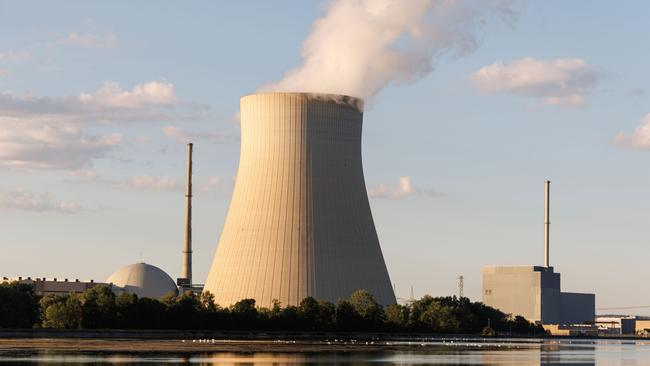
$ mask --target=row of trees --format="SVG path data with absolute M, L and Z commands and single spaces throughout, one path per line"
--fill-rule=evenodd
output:
M 38 299 L 30 285 L 14 284 L 0 284 L 0 327 L 27 327 L 105 329 L 194 329 L 219 330 L 333 331 L 422 332 L 468 334 L 499 332 L 510 332 L 516 334 L 541 334 L 544 330 L 520 317 L 512 318 L 497 310 L 466 298 L 448 297 L 435 298 L 426 296 L 407 305 L 394 304 L 384 307 L 377 303 L 371 294 L 363 290 L 356 291 L 346 300 L 340 300 L 337 304 L 308 297 L 302 300 L 298 306 L 282 306 L 277 302 L 270 308 L 257 307 L 254 299 L 244 299 L 227 308 L 216 305 L 213 296 L 207 292 L 198 296 L 188 292 L 178 296 L 168 295 L 161 299 L 139 298 L 133 294 L 116 295 L 106 286 L 97 286 L 80 294 L 48 295 Z

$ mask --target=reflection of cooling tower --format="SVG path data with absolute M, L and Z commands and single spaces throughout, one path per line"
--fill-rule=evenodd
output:
M 283 305 L 296 305 L 306 296 L 333 301 L 346 298 L 356 289 L 366 289 L 382 304 L 396 303 L 376 233 L 366 191 L 362 167 L 361 151 L 362 113 L 361 100 L 345 96 L 296 93 L 264 93 L 246 96 L 241 99 L 241 155 L 232 201 L 211 268 L 204 289 L 214 294 L 218 304 L 228 305 L 245 298 L 255 298 L 258 305 L 269 307 L 276 298 Z

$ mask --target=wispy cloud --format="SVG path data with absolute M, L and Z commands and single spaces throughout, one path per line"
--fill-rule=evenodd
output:
M 166 191 L 172 191 L 178 189 L 179 187 L 178 181 L 176 179 L 168 177 L 158 177 L 147 175 L 137 175 L 131 177 L 127 183 L 128 186 L 134 189 L 139 190 Z
M 507 63 L 498 62 L 480 69 L 469 77 L 470 81 L 482 92 L 487 94 L 504 93 L 520 96 L 538 98 L 545 104 L 572 107 L 578 107 L 583 106 L 587 103 L 586 99 L 592 93 L 598 82 L 599 75 L 585 60 L 577 58 L 570 58 L 543 60 L 528 57 Z
M 400 199 L 415 195 L 424 195 L 433 196 L 438 194 L 437 192 L 431 189 L 420 187 L 415 187 L 412 183 L 412 176 L 401 176 L 398 180 L 397 184 L 393 186 L 388 186 L 382 183 L 375 187 L 368 190 L 369 196 L 375 198 L 383 198 Z
M 644 88 L 637 88 L 632 90 L 631 91 L 630 89 L 629 94 L 637 96 L 641 96 L 646 94 L 647 92 L 648 91 Z
M 36 193 L 20 188 L 13 190 L 0 190 L 0 209 L 7 210 L 17 210 L 32 211 L 47 212 L 45 211 L 73 214 L 88 210 L 76 202 L 59 200 L 54 197 L 49 193 Z
M 203 112 L 203 107 L 185 104 L 179 101 L 175 94 L 174 84 L 162 81 L 151 81 L 135 85 L 129 90 L 123 89 L 115 82 L 107 81 L 96 91 L 75 96 L 55 97 L 42 97 L 29 94 L 20 96 L 10 92 L 0 92 L 0 166 L 25 169 L 78 169 L 89 166 L 94 159 L 101 158 L 108 152 L 116 148 L 124 139 L 120 133 L 91 133 L 85 130 L 100 125 L 113 126 L 123 123 L 143 122 L 195 118 Z
M 228 140 L 223 134 L 215 132 L 208 132 L 190 131 L 174 126 L 169 125 L 163 128 L 164 135 L 177 141 L 182 143 L 186 143 L 194 141 L 204 140 L 220 142 L 224 142 Z
M 164 175 L 160 176 L 148 174 L 142 174 L 134 175 L 126 179 L 116 179 L 104 178 L 100 174 L 93 170 L 79 170 L 68 173 L 73 179 L 67 180 L 72 183 L 83 184 L 97 184 L 116 189 L 129 189 L 141 191 L 162 192 L 179 192 L 185 189 L 185 178 L 172 177 L 168 175 Z M 232 183 L 217 176 L 211 176 L 200 178 L 194 178 L 193 183 L 193 188 L 196 193 L 210 193 L 227 194 L 231 193 L 233 184 Z
M 117 38 L 115 34 L 110 32 L 104 34 L 94 33 L 83 33 L 71 32 L 67 34 L 66 41 L 71 44 L 86 48 L 112 48 L 116 47 L 117 43 Z
M 648 113 L 641 121 L 639 126 L 635 130 L 633 133 L 627 134 L 629 133 L 620 132 L 615 138 L 615 142 L 618 146 L 637 149 L 650 149 L 650 113 Z

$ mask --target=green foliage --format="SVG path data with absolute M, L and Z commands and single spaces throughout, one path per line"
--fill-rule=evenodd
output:
M 403 328 L 407 324 L 409 317 L 409 311 L 408 307 L 398 304 L 391 304 L 386 307 L 385 312 L 386 324 L 389 328 L 393 330 Z
M 378 330 L 382 328 L 385 322 L 383 307 L 375 301 L 374 297 L 368 292 L 364 290 L 357 290 L 351 294 L 349 301 L 353 308 L 355 313 L 360 316 L 363 329 Z
M 109 328 L 115 324 L 116 310 L 116 297 L 112 290 L 106 286 L 97 286 L 87 290 L 80 296 L 80 300 L 83 314 L 82 316 L 81 327 L 89 329 Z
M 0 327 L 24 327 L 41 326 L 50 328 L 127 329 L 191 329 L 309 331 L 374 331 L 411 333 L 415 332 L 457 334 L 476 334 L 493 335 L 501 333 L 528 335 L 543 334 L 543 330 L 520 316 L 512 317 L 479 302 L 472 302 L 466 298 L 425 296 L 406 305 L 394 304 L 384 307 L 377 303 L 371 294 L 363 290 L 354 291 L 349 299 L 339 300 L 337 304 L 308 297 L 302 300 L 298 306 L 284 306 L 275 300 L 271 308 L 258 308 L 254 299 L 244 299 L 227 308 L 218 307 L 209 291 L 198 295 L 188 292 L 177 296 L 169 294 L 160 299 L 140 298 L 133 294 L 123 293 L 116 296 L 109 287 L 97 286 L 81 294 L 49 295 L 38 301 L 31 286 L 15 284 L 0 284 Z
M 70 294 L 68 295 L 48 295 L 41 300 L 42 318 L 42 326 L 46 328 L 54 328 L 71 329 L 78 328 L 81 326 L 83 319 L 83 312 L 82 303 L 78 295 L 74 294 Z
M 39 321 L 39 311 L 40 311 L 38 299 L 34 292 L 33 286 L 26 284 L 20 284 L 16 282 L 10 283 L 0 283 L 0 328 L 30 328 Z

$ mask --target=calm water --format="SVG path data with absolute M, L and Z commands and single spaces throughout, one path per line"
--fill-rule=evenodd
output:
M 81 351 L 60 353 L 49 350 L 31 351 L 0 351 L 0 363 L 8 363 L 16 365 L 44 365 L 75 364 L 79 365 L 126 364 L 148 364 L 247 365 L 376 365 L 382 364 L 403 365 L 650 365 L 650 341 L 592 340 L 506 340 L 496 342 L 492 340 L 437 340 L 424 342 L 382 342 L 391 345 L 405 345 L 404 349 L 393 351 L 383 350 L 380 343 L 374 352 L 280 353 L 171 353 L 89 353 Z

